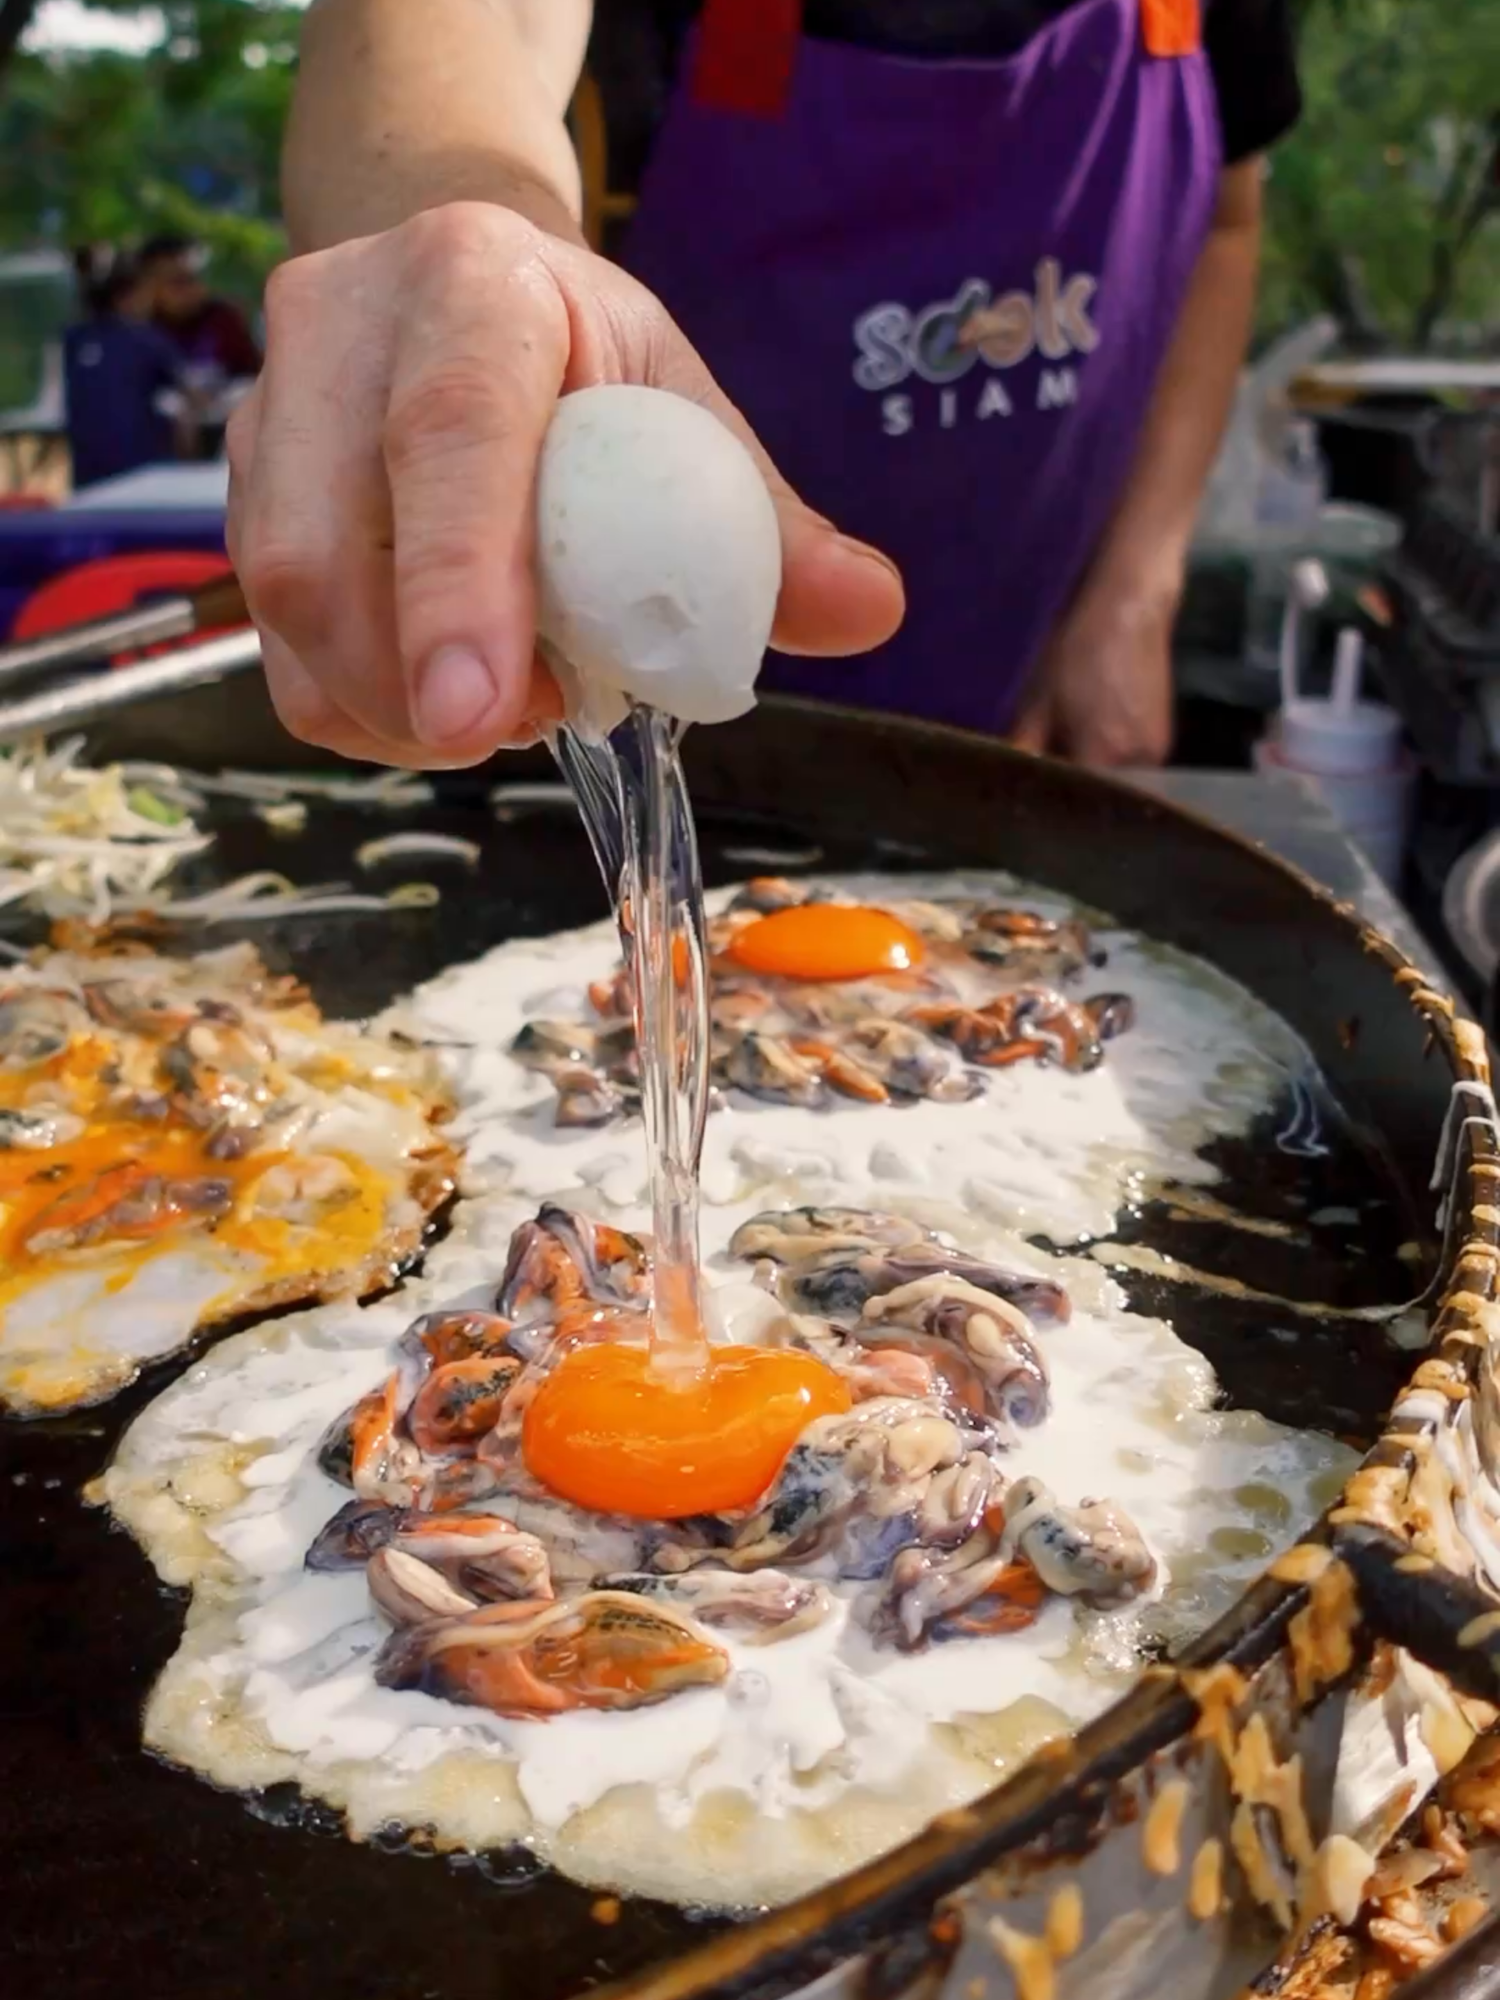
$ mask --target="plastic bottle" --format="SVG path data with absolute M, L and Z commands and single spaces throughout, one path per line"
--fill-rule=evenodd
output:
M 1381 877 L 1394 886 L 1399 882 L 1408 833 L 1415 763 L 1401 747 L 1401 715 L 1385 704 L 1360 698 L 1364 637 L 1350 627 L 1339 633 L 1332 688 L 1328 698 L 1304 697 L 1293 687 L 1255 754 L 1257 769 L 1294 771 L 1310 778 L 1344 831 L 1363 849 Z
M 1252 559 L 1247 590 L 1243 658 L 1248 667 L 1271 671 L 1279 666 L 1279 646 L 1291 565 L 1314 545 L 1327 490 L 1327 472 L 1317 440 L 1316 426 L 1299 417 L 1286 424 L 1281 459 L 1265 466 L 1257 499 L 1257 549 Z

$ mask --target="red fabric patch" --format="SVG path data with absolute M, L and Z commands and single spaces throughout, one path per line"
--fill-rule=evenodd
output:
M 691 85 L 692 101 L 703 107 L 771 119 L 781 117 L 788 100 L 802 23 L 802 0 L 708 0 L 704 8 L 696 63 Z
M 226 557 L 208 552 L 144 551 L 95 559 L 49 579 L 23 605 L 8 636 L 16 641 L 43 636 L 166 597 L 178 597 L 233 573 Z M 108 663 L 117 667 L 171 650 L 176 641 L 167 645 L 119 654 Z M 194 641 L 215 637 L 228 628 L 203 629 L 191 635 Z
M 1141 0 L 1142 31 L 1146 50 L 1152 57 L 1175 58 L 1198 54 L 1202 47 L 1200 0 Z

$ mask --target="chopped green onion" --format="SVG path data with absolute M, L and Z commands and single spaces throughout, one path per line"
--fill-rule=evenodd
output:
M 181 824 L 187 816 L 182 809 L 159 797 L 144 786 L 135 786 L 128 791 L 126 801 L 129 808 L 139 816 L 164 826 L 175 826 Z

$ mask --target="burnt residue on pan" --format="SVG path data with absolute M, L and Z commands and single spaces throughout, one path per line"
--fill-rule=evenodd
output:
M 1161 1186 L 1122 1215 L 1110 1240 L 1090 1248 L 1121 1285 L 1134 1311 L 1161 1316 L 1214 1366 L 1226 1407 L 1253 1408 L 1286 1425 L 1326 1430 L 1358 1446 L 1374 1439 L 1412 1368 L 1409 1329 L 1388 1319 L 1388 1310 L 1419 1292 L 1434 1249 L 1428 1225 L 1413 1213 L 1398 1183 L 1330 1098 L 1318 1104 L 1317 1145 L 1292 1152 L 1279 1144 L 1294 1121 L 1305 1120 L 1305 1085 L 1297 1083 L 1241 1138 L 1216 1142 L 1203 1150 L 1222 1176 L 1210 1189 Z
M 275 1994 L 279 2000 L 558 1997 L 689 1954 L 727 1922 L 632 1902 L 617 1910 L 513 1854 L 466 1861 L 353 1843 L 282 1793 L 246 1801 L 151 1760 L 140 1747 L 139 1708 L 180 1631 L 181 1602 L 158 1586 L 136 1546 L 78 1499 L 133 1416 L 183 1363 L 157 1368 L 111 1406 L 69 1419 L 0 1429 L 0 1563 L 6 1606 L 0 1656 L 0 1873 L 6 1889 L 0 1971 L 69 2000 L 139 1984 L 154 1995 Z M 1042 789 L 1029 772 L 1010 796 L 889 731 L 848 745 L 822 772 L 823 820 L 782 825 L 728 808 L 727 799 L 819 797 L 755 735 L 730 766 L 718 731 L 700 782 L 705 873 L 711 884 L 753 874 L 1007 864 L 1152 929 L 1152 889 L 1123 879 L 1100 834 L 1116 815 L 1131 822 L 1148 873 L 1152 842 L 1173 840 L 1201 877 L 1193 840 L 1142 801 L 1099 803 L 1062 775 L 1049 842 L 1041 840 Z M 498 824 L 474 792 L 403 818 L 316 807 L 301 835 L 279 836 L 240 807 L 217 813 L 216 878 L 270 865 L 301 880 L 359 879 L 352 850 L 374 834 L 412 823 L 477 838 L 485 851 L 477 879 L 453 862 L 407 861 L 381 870 L 381 883 L 421 876 L 451 890 L 435 909 L 375 917 L 297 919 L 253 930 L 272 965 L 294 966 L 329 1013 L 369 1014 L 420 979 L 505 939 L 588 922 L 605 914 L 597 870 L 572 813 L 543 807 Z M 1342 1125 L 1327 1166 L 1294 1153 L 1268 1177 L 1260 1148 L 1223 1161 L 1228 1179 L 1213 1192 L 1230 1216 L 1291 1224 L 1284 1237 L 1173 1207 L 1169 1192 L 1130 1219 L 1124 1240 L 1264 1291 L 1275 1241 L 1274 1290 L 1286 1297 L 1363 1305 L 1419 1288 L 1405 1263 L 1384 1254 L 1351 1279 L 1342 1256 L 1352 1227 L 1324 1210 L 1402 1221 L 1371 1233 L 1402 1241 L 1443 1085 L 1382 1104 L 1377 1075 L 1349 1074 L 1355 1092 L 1373 1081 L 1374 1122 L 1397 1142 L 1394 1172 Z M 1350 1321 L 1276 1338 L 1258 1302 L 1180 1284 L 1159 1298 L 1219 1368 L 1233 1399 L 1370 1438 L 1406 1368 L 1337 1403 L 1330 1387 L 1352 1362 Z M 923 1838 L 941 1865 L 898 1855 L 877 1867 L 888 1888 L 837 1934 L 821 1935 L 834 1901 L 782 1916 L 776 1935 L 682 1974 L 688 1990 L 722 1969 L 726 1986 L 787 1988 L 892 1917 L 925 1932 L 933 1898 L 975 1864 L 962 1824 Z M 1173 917 L 1174 940 L 1216 959 L 1271 997 L 1294 992 L 1309 940 L 1276 942 L 1277 891 L 1248 917 L 1277 963 L 1267 981 L 1235 958 L 1232 922 Z M 1123 1774 L 1144 1750 L 1181 1727 L 1182 1698 L 1147 1685 L 1107 1725 L 1107 1769 Z M 1406 1004 L 1372 971 L 1355 1003 L 1367 1025 L 1351 1065 L 1387 1063 Z M 1020 1823 L 1067 1843 L 1068 1815 L 1055 1819 L 1058 1769 L 1023 1776 Z M 1268 1651 L 1286 1614 L 1287 1592 L 1264 1585 L 1241 1627 Z M 1323 974 L 1305 988 L 1304 1033 L 1321 1019 Z M 846 832 L 875 816 L 891 835 L 880 843 Z M 1339 1046 L 1331 1006 L 1324 1045 Z M 1153 1279 L 1135 1272 L 1144 1304 Z

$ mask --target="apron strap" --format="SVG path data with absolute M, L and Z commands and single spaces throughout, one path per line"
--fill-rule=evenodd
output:
M 769 119 L 777 119 L 786 111 L 803 17 L 802 0 L 705 0 L 691 88 L 692 101 L 704 108 Z M 1139 0 L 1145 51 L 1154 58 L 1181 58 L 1201 53 L 1203 0 Z
M 1180 58 L 1198 54 L 1202 48 L 1202 0 L 1141 0 L 1141 15 L 1144 46 L 1150 56 L 1158 58 Z
M 802 23 L 802 0 L 705 0 L 691 88 L 692 99 L 699 107 L 774 120 L 782 116 L 788 101 Z

